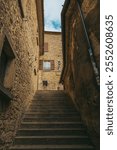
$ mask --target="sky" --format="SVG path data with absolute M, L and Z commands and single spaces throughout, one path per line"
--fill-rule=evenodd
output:
M 44 0 L 44 17 L 45 31 L 53 31 L 60 32 L 61 30 L 61 13 L 63 5 L 65 0 Z

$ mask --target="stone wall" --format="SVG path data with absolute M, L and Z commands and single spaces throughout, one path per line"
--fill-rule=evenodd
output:
M 82 20 L 80 15 L 80 11 L 79 11 L 77 2 L 76 0 L 74 1 L 70 1 L 68 6 L 65 15 L 63 14 L 63 39 L 63 52 L 65 56 L 64 58 L 66 63 L 64 66 L 63 75 L 62 73 L 61 81 L 64 83 L 65 89 L 72 98 L 77 107 L 80 111 L 82 119 L 84 122 L 92 139 L 93 142 L 96 146 L 97 150 L 99 150 L 100 132 L 100 94 L 99 87 L 97 84 L 96 79 L 92 65 L 88 50 L 89 46 L 83 26 Z M 99 49 L 100 45 L 100 32 L 99 25 L 100 27 L 99 19 L 100 21 L 99 6 L 100 5 L 98 0 L 89 0 L 85 1 L 86 0 L 82 1 L 82 5 L 80 6 L 83 13 L 87 31 L 93 54 L 95 63 L 96 63 L 98 69 L 99 71 L 100 51 Z M 66 9 L 65 5 L 63 9 Z
M 0 116 L 0 149 L 7 149 L 7 148 L 11 143 L 19 125 L 21 120 L 22 115 L 27 108 L 37 87 L 37 74 L 39 50 L 39 46 L 37 43 L 37 36 L 38 38 L 37 27 L 38 26 L 37 22 L 36 5 L 34 0 L 29 0 L 31 1 L 23 0 L 26 2 L 23 4 L 24 13 L 24 17 L 22 17 L 20 8 L 18 2 L 18 0 L 0 0 L 0 54 L 1 54 L 4 42 L 4 38 L 6 37 L 7 38 L 10 45 L 15 56 L 14 61 L 15 61 L 14 66 L 11 70 L 11 72 L 14 71 L 12 86 L 8 89 L 9 93 L 11 93 L 13 97 L 11 101 L 7 110 L 7 111 L 1 113 Z
M 44 42 L 47 43 L 48 43 L 48 51 L 43 53 L 45 54 L 42 56 L 40 56 L 40 60 L 54 60 L 54 70 L 47 71 L 41 70 L 39 70 L 39 76 L 38 89 L 41 90 L 58 90 L 56 89 L 62 90 L 63 88 L 64 87 L 60 84 L 59 84 L 62 68 L 63 64 L 62 55 L 62 48 L 61 33 L 53 32 L 45 32 L 44 37 Z M 46 87 L 43 86 L 43 82 L 41 81 L 46 80 L 48 81 L 48 86 Z M 58 68 L 58 60 L 60 62 L 59 71 Z

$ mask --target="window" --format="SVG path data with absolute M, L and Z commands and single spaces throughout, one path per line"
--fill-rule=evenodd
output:
M 47 80 L 43 80 L 43 86 L 48 86 L 48 81 Z
M 44 43 L 44 52 L 48 52 L 48 43 Z
M 45 61 L 41 60 L 39 62 L 39 68 L 40 70 L 49 71 L 54 70 L 54 60 L 43 60 Z
M 51 62 L 49 61 L 44 61 L 43 64 L 43 70 L 51 70 Z

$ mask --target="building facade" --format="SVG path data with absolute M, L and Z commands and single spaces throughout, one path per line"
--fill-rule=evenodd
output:
M 0 0 L 0 149 L 7 149 L 8 145 L 11 143 L 19 125 L 23 113 L 27 108 L 34 94 L 37 89 L 37 81 L 38 67 L 39 53 L 42 54 L 43 52 L 43 0 L 38 1 L 30 0 L 31 1 L 25 0 Z
M 99 84 L 100 52 L 100 1 L 96 0 L 66 0 L 62 11 L 62 42 L 64 63 L 63 64 L 63 69 L 61 79 L 61 83 L 63 83 L 66 91 L 72 98 L 75 104 L 80 111 L 82 119 L 84 122 L 91 136 L 93 142 L 96 146 L 98 150 L 99 148 L 100 134 L 100 89 Z
M 47 30 L 44 34 L 44 55 L 41 56 L 39 60 L 39 72 L 38 89 L 41 90 L 63 90 L 63 88 L 62 84 L 59 83 L 62 69 L 63 64 L 62 55 L 62 48 L 61 33 L 59 32 L 47 32 Z

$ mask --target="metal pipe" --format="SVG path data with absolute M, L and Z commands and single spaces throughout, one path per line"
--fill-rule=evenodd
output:
M 91 61 L 95 76 L 96 76 L 97 85 L 99 86 L 100 84 L 100 80 L 98 68 L 97 68 L 95 60 L 93 55 L 93 51 L 91 45 L 88 34 L 85 23 L 83 14 L 79 3 L 79 0 L 77 0 L 78 7 L 80 14 L 82 22 L 86 37 L 88 45 L 88 50 L 90 57 Z

